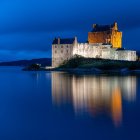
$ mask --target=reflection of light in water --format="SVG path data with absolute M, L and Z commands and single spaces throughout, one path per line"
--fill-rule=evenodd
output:
M 53 102 L 58 105 L 65 102 L 69 102 L 67 101 L 70 100 L 71 96 L 70 98 L 72 88 L 71 87 L 71 78 L 69 78 L 65 75 L 64 75 L 61 73 L 52 73 L 52 88 Z
M 118 87 L 118 89 L 114 89 L 113 93 L 112 94 L 112 101 L 111 105 L 112 109 L 112 117 L 114 121 L 115 125 L 119 125 L 121 123 L 122 117 L 122 102 L 121 91 Z
M 122 86 L 122 91 L 126 93 L 122 95 L 124 96 L 124 98 L 129 101 L 134 101 L 136 98 L 136 78 L 135 78 L 132 76 L 128 77 L 130 78 L 124 78 L 122 82 L 124 84 L 122 85 L 126 84 L 124 85 L 126 86 Z
M 117 76 L 79 76 L 81 77 L 75 76 L 69 76 L 68 74 L 62 73 L 52 73 L 52 95 L 53 103 L 59 105 L 70 102 L 73 106 L 76 114 L 80 114 L 86 112 L 87 112 L 93 115 L 97 115 L 97 114 L 105 112 L 110 114 L 115 124 L 115 125 L 119 125 L 121 123 L 122 117 L 122 98 L 127 99 L 125 100 L 131 101 L 135 99 L 136 97 L 136 77 L 134 76 L 125 76 L 121 77 Z

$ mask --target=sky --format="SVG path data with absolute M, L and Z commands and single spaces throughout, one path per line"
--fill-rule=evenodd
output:
M 23 59 L 42 58 L 46 58 L 51 57 L 51 46 L 52 42 L 55 37 L 69 38 L 77 36 L 79 41 L 83 42 L 87 41 L 88 32 L 92 30 L 92 26 L 94 23 L 101 24 L 111 24 L 118 21 L 119 30 L 123 32 L 123 47 L 127 49 L 140 50 L 139 44 L 140 36 L 140 0 L 0 0 L 0 61 L 19 60 Z

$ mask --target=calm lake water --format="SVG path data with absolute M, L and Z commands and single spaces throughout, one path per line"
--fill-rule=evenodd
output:
M 71 140 L 111 140 L 121 140 L 121 139 L 125 140 L 140 139 L 140 77 L 134 75 L 118 76 L 96 75 L 75 75 L 59 72 L 27 72 L 21 71 L 21 68 L 13 67 L 0 67 L 0 140 Z

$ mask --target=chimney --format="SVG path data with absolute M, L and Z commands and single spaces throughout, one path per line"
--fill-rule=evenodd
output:
M 114 22 L 114 30 L 118 30 L 118 27 L 117 22 Z
M 75 37 L 74 42 L 76 45 L 78 42 L 77 37 Z
M 60 38 L 58 38 L 58 44 L 60 44 Z
M 93 28 L 96 28 L 96 25 L 98 24 L 93 24 Z

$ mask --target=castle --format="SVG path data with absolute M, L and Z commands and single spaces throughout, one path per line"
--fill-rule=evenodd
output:
M 97 58 L 115 60 L 134 61 L 136 61 L 137 58 L 136 51 L 128 50 L 124 50 L 126 49 L 122 48 L 122 32 L 119 31 L 117 23 L 115 22 L 114 24 L 110 25 L 102 25 L 94 24 L 93 27 L 92 31 L 88 33 L 88 41 L 85 43 L 79 43 L 77 39 L 77 37 L 73 38 L 63 39 L 59 38 L 55 38 L 53 41 L 52 46 L 52 65 L 53 67 L 57 67 L 63 63 L 64 61 L 68 60 L 74 56 L 75 55 L 79 55 L 88 58 Z

